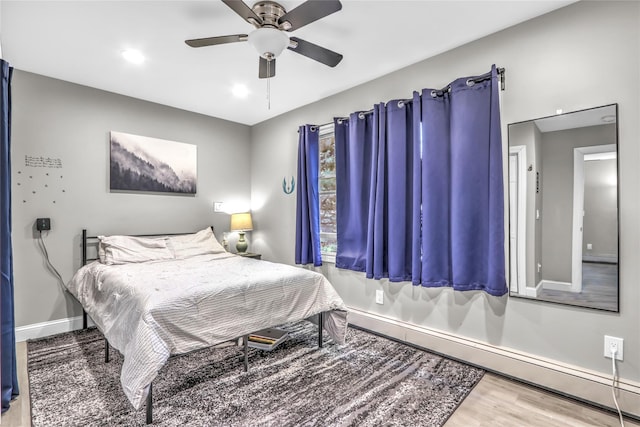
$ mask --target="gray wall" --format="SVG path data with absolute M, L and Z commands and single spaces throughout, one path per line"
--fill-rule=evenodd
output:
M 81 313 L 79 305 L 63 292 L 53 276 L 47 271 L 35 237 L 34 222 L 37 217 L 51 217 L 52 230 L 44 235 L 51 261 L 67 281 L 81 264 L 80 233 L 84 227 L 91 233 L 107 234 L 120 233 L 186 232 L 214 225 L 219 236 L 229 228 L 229 215 L 213 213 L 213 200 L 250 203 L 250 174 L 237 175 L 237 165 L 248 162 L 250 155 L 250 129 L 246 126 L 126 97 L 16 70 L 12 86 L 13 103 L 12 138 L 12 206 L 15 283 L 15 309 L 16 327 L 75 316 Z M 196 196 L 154 194 L 110 193 L 108 178 L 109 149 L 109 134 L 111 130 L 198 145 L 198 187 Z M 25 167 L 25 156 L 40 156 L 61 160 L 62 168 Z
M 613 103 L 619 103 L 620 147 L 621 262 L 620 267 L 621 300 L 620 313 L 609 313 L 518 298 L 495 298 L 481 292 L 453 292 L 448 289 L 425 289 L 406 283 L 366 280 L 362 274 L 335 269 L 331 264 L 322 268 L 347 304 L 354 308 L 492 344 L 506 347 L 604 373 L 610 372 L 610 361 L 602 356 L 603 336 L 607 334 L 625 338 L 625 360 L 619 364 L 621 378 L 640 382 L 640 310 L 639 263 L 634 261 L 640 249 L 640 169 L 637 164 L 640 158 L 639 105 L 640 4 L 636 2 L 580 2 L 495 34 L 252 127 L 251 191 L 255 220 L 254 249 L 262 253 L 265 259 L 294 263 L 295 195 L 285 196 L 280 188 L 283 177 L 296 172 L 297 126 L 306 123 L 324 123 L 357 110 L 370 108 L 374 103 L 411 95 L 412 91 L 427 87 L 441 87 L 458 77 L 487 71 L 492 62 L 506 68 L 506 91 L 502 92 L 502 115 L 506 157 L 506 124 L 552 115 L 559 108 L 572 111 Z M 385 305 L 375 305 L 375 289 L 385 290 Z
M 595 258 L 615 262 L 617 258 L 618 231 L 617 226 L 617 187 L 615 178 L 617 173 L 617 162 L 615 158 L 606 160 L 596 160 L 586 161 L 584 166 L 585 180 L 584 208 L 585 214 L 583 222 L 583 255 L 591 259 Z M 589 242 L 593 245 L 591 250 L 586 249 Z
M 598 145 L 615 144 L 615 124 L 610 124 L 551 132 L 542 133 L 542 161 L 541 178 L 543 190 L 542 195 L 544 209 L 541 213 L 542 223 L 542 279 L 564 282 L 572 282 L 572 253 L 574 153 L 574 148 Z

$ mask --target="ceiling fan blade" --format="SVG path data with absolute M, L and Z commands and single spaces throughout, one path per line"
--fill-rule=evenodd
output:
M 295 37 L 290 37 L 290 44 L 288 49 L 307 57 L 308 57 L 331 67 L 335 67 L 343 59 L 343 55 L 337 53 L 325 48 L 306 41 Z
M 279 18 L 278 23 L 282 29 L 289 31 L 293 31 L 324 17 L 341 10 L 342 6 L 339 0 L 308 0 Z
M 223 4 L 224 3 L 235 12 L 244 19 L 251 24 L 255 26 L 261 26 L 263 23 L 262 19 L 247 5 L 243 1 L 239 0 L 222 0 Z
M 259 57 L 260 61 L 259 62 L 259 78 L 269 78 L 275 76 L 276 66 L 276 59 L 274 58 L 270 61 L 269 61 L 262 57 Z
M 191 47 L 195 48 L 216 45 L 238 42 L 248 41 L 248 35 L 244 34 L 239 34 L 237 35 L 232 35 L 213 37 L 195 39 L 185 40 L 185 43 Z

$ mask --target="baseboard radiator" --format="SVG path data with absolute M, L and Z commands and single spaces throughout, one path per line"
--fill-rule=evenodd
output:
M 533 355 L 438 331 L 356 309 L 350 308 L 349 323 L 361 328 L 480 367 L 490 371 L 606 409 L 615 410 L 611 392 L 611 375 L 604 374 Z M 640 384 L 620 378 L 617 399 L 624 414 L 640 420 Z

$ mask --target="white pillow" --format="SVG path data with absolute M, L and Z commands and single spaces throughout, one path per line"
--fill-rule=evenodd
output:
M 205 254 L 214 254 L 226 252 L 217 240 L 211 228 L 207 226 L 207 228 L 196 233 L 176 236 L 168 236 L 169 245 L 173 251 L 175 258 L 182 259 Z
M 167 245 L 167 238 L 148 238 L 114 235 L 116 236 L 99 236 L 99 247 L 98 249 L 100 261 L 104 264 L 111 265 L 173 259 L 174 257 L 172 252 Z

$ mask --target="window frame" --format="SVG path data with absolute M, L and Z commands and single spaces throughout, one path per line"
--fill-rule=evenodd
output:
M 322 236 L 334 236 L 336 243 L 336 251 L 327 251 L 321 248 L 321 257 L 323 262 L 335 263 L 335 261 L 337 250 L 337 232 L 326 232 L 322 231 L 322 223 L 320 223 L 320 237 L 322 242 Z M 319 127 L 319 142 L 328 136 L 332 137 L 334 150 L 334 163 L 335 161 L 335 131 L 333 122 Z M 318 186 L 318 193 L 319 197 L 324 194 L 335 194 L 336 200 L 337 202 L 337 184 L 334 191 L 322 191 L 321 186 L 319 181 Z M 318 165 L 319 169 L 318 174 L 319 180 L 322 178 L 326 179 L 326 174 L 323 178 L 322 172 L 322 162 L 320 152 L 319 153 L 319 161 Z M 318 143 L 319 151 L 321 150 L 321 143 Z M 334 218 L 336 218 L 336 212 L 334 212 Z M 335 172 L 333 178 L 336 179 Z M 334 172 L 335 170 L 335 162 L 334 164 Z

